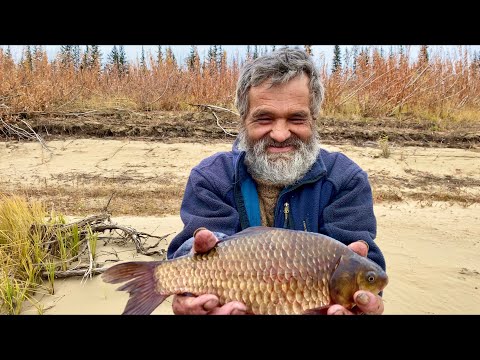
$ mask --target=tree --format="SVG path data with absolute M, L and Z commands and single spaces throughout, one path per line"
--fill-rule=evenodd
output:
M 140 66 L 143 72 L 144 71 L 146 70 L 146 63 L 145 56 L 144 47 L 142 46 L 140 62 Z
M 33 70 L 33 61 L 31 49 L 29 45 L 25 47 L 24 53 L 25 51 L 24 60 L 22 62 L 27 69 L 31 71 Z
M 160 45 L 158 45 L 157 54 L 157 62 L 159 65 L 163 63 L 163 57 L 162 46 Z
M 334 73 L 341 69 L 341 50 L 339 45 L 335 45 L 334 48 L 334 52 L 332 69 L 332 73 Z
M 191 46 L 190 53 L 186 60 L 187 62 L 187 66 L 190 71 L 194 71 L 196 70 L 199 63 L 199 58 L 197 46 Z
M 96 68 L 100 69 L 101 59 L 102 55 L 98 45 L 91 45 L 91 48 L 89 66 L 92 68 Z
M 259 54 L 258 51 L 258 47 L 256 44 L 254 48 L 253 59 L 254 59 L 258 58 Z
M 108 56 L 108 65 L 115 69 L 119 70 L 119 54 L 116 45 L 114 45 L 109 55 Z
M 127 61 L 125 50 L 123 45 L 120 45 L 119 48 L 118 53 L 118 57 L 119 69 L 122 74 L 128 72 L 128 59 Z
M 352 67 L 354 74 L 356 71 L 358 60 L 358 47 L 356 44 L 352 49 L 352 56 L 353 62 Z
M 72 65 L 73 63 L 73 52 L 72 45 L 62 45 L 60 49 L 60 51 L 59 55 L 61 63 L 63 67 L 68 67 Z
M 304 45 L 305 50 L 308 55 L 313 56 L 312 49 L 312 45 Z
M 80 51 L 80 47 L 79 45 L 75 45 L 71 47 L 72 51 L 72 57 L 73 63 L 75 70 L 78 70 L 80 67 L 81 58 Z
M 90 68 L 90 54 L 91 50 L 89 46 L 90 45 L 86 45 L 86 48 L 83 54 L 81 63 L 80 70 L 85 70 L 89 68 Z
M 425 65 L 428 64 L 429 60 L 428 47 L 428 45 L 422 45 L 420 48 L 418 62 L 419 60 L 419 64 Z
M 247 45 L 246 60 L 248 61 L 252 59 L 250 58 L 252 58 L 250 45 Z

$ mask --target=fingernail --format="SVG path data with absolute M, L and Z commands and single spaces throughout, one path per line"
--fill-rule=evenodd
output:
M 211 310 L 217 306 L 217 301 L 213 299 L 212 299 L 208 301 L 203 305 L 203 307 L 206 311 L 210 311 Z
M 334 315 L 345 315 L 344 311 L 341 310 L 337 310 L 337 311 L 332 314 Z
M 243 309 L 240 309 L 236 308 L 232 310 L 231 314 L 234 315 L 245 315 L 246 313 L 247 312 Z
M 195 237 L 198 232 L 202 230 L 208 230 L 204 227 L 200 227 L 196 229 L 193 234 L 193 237 Z
M 369 250 L 369 244 L 365 241 L 363 240 L 359 240 L 359 241 L 364 243 L 367 247 L 367 254 Z
M 360 293 L 356 298 L 356 302 L 362 305 L 366 305 L 368 304 L 370 300 L 369 296 L 365 293 Z

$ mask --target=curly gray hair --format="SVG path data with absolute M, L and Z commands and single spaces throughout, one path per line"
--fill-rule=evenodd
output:
M 251 62 L 245 64 L 241 72 L 237 83 L 235 104 L 240 114 L 241 119 L 244 121 L 249 109 L 248 97 L 248 93 L 251 87 L 257 86 L 269 79 L 273 85 L 287 82 L 303 73 L 309 77 L 310 103 L 310 111 L 313 118 L 315 119 L 320 109 L 321 104 L 323 100 L 324 90 L 319 77 L 319 74 L 314 64 L 312 59 L 306 52 L 299 48 L 291 48 L 285 47 L 278 50 L 259 57 Z

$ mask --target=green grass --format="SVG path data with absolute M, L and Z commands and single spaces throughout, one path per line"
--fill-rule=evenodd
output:
M 54 286 L 55 272 L 61 270 L 66 271 L 74 259 L 79 258 L 81 244 L 88 241 L 95 251 L 97 237 L 88 227 L 82 231 L 76 226 L 65 226 L 66 222 L 65 218 L 62 214 L 48 213 L 44 205 L 39 202 L 28 202 L 25 198 L 18 196 L 9 196 L 0 194 L 0 313 L 13 314 L 20 314 L 25 301 L 31 302 L 40 312 L 44 308 L 33 300 L 33 295 L 38 291 L 43 291 L 47 288 L 48 293 L 54 294 Z

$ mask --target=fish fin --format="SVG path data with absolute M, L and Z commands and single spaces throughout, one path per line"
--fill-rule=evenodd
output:
M 327 305 L 321 307 L 309 309 L 305 310 L 304 313 L 306 315 L 327 315 L 327 312 L 330 306 L 331 305 Z
M 106 270 L 102 275 L 103 280 L 108 283 L 118 283 L 130 280 L 130 281 L 117 289 L 119 291 L 127 291 L 130 295 L 129 299 L 123 313 L 125 315 L 148 315 L 164 301 L 170 294 L 165 295 L 157 292 L 157 282 L 154 275 L 155 268 L 160 263 L 157 261 L 146 261 L 144 262 L 128 262 L 115 265 Z

